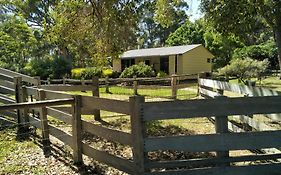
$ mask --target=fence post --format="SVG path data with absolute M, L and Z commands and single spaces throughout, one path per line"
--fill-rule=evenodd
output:
M 228 116 L 215 116 L 215 129 L 217 134 L 226 133 L 228 133 Z M 225 158 L 229 157 L 229 151 L 217 151 L 216 153 L 217 157 L 220 157 Z M 228 97 L 224 96 L 217 96 L 214 98 L 218 100 L 222 99 L 226 99 Z M 223 164 L 223 166 L 229 166 L 230 164 L 231 163 L 227 163 Z
M 37 88 L 40 88 L 41 86 L 41 81 L 40 76 L 35 76 L 37 77 L 33 77 L 37 80 L 37 83 L 34 85 L 37 86 Z
M 47 78 L 47 84 L 50 85 L 51 83 L 50 78 Z
M 81 81 L 81 85 L 84 86 L 85 86 L 85 80 L 82 76 Z M 87 92 L 83 90 L 83 91 L 80 92 Z
M 137 85 L 138 87 L 137 77 L 135 76 L 133 76 L 133 80 L 134 78 L 133 83 L 134 95 L 138 95 L 137 88 L 138 88 Z
M 66 83 L 66 78 L 67 77 L 63 76 L 63 85 L 67 84 Z
M 74 163 L 77 164 L 81 164 L 83 163 L 82 154 L 82 136 L 81 134 L 82 130 L 81 119 L 81 115 L 82 99 L 80 95 L 75 95 L 74 98 L 74 103 L 72 106 L 72 126 L 73 144 L 73 155 Z
M 18 125 L 17 136 L 23 136 L 24 138 L 28 135 L 27 133 L 28 129 L 26 123 L 26 121 L 24 115 L 24 110 L 22 109 L 17 109 L 17 121 Z M 22 88 L 22 77 L 14 77 L 15 91 L 15 95 L 16 103 L 20 103 L 24 101 L 24 96 Z
M 49 155 L 51 151 L 50 150 L 50 144 L 49 133 L 49 129 L 47 115 L 47 110 L 46 106 L 45 106 L 40 109 L 40 118 L 42 130 L 42 139 L 43 151 L 45 155 Z M 46 94 L 44 90 L 38 90 L 38 92 L 39 100 L 41 101 L 46 99 Z
M 105 81 L 105 87 L 106 85 L 105 89 L 106 88 L 105 92 L 108 93 L 110 93 L 109 88 L 109 78 L 110 77 L 106 76 Z
M 99 97 L 100 96 L 99 91 L 99 78 L 96 76 L 94 76 L 92 80 L 93 89 L 92 94 L 92 96 L 97 97 Z M 100 121 L 101 119 L 100 114 L 100 110 L 96 109 L 94 109 L 93 114 L 94 114 L 94 118 L 96 121 Z
M 131 113 L 130 117 L 131 123 L 131 129 L 132 139 L 134 139 L 132 151 L 133 153 L 133 160 L 136 166 L 135 168 L 136 172 L 134 172 L 138 175 L 140 175 L 144 174 L 145 170 L 144 164 L 145 160 L 144 144 L 145 130 L 145 124 L 143 120 L 143 110 L 140 103 L 144 103 L 145 100 L 143 96 L 134 96 L 129 98 L 130 107 Z
M 171 77 L 171 85 L 172 93 L 172 97 L 175 101 L 177 98 L 177 75 L 173 74 Z

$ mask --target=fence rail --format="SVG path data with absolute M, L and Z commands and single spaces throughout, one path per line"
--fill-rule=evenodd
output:
M 248 161 L 259 161 L 270 160 L 274 161 L 281 158 L 281 153 L 276 152 L 271 154 L 265 153 L 256 155 L 230 156 L 228 151 L 235 150 L 246 150 L 272 148 L 276 150 L 281 147 L 281 131 L 255 120 L 251 115 L 260 114 L 281 114 L 281 97 L 279 92 L 263 88 L 238 85 L 204 78 L 198 79 L 199 87 L 198 92 L 208 99 L 182 100 L 155 102 L 146 102 L 143 96 L 133 96 L 127 101 L 99 98 L 99 84 L 97 79 L 85 81 L 80 85 L 40 85 L 37 79 L 19 75 L 0 69 L 0 93 L 15 94 L 15 99 L 5 95 L 0 95 L 0 102 L 4 103 L 0 108 L 0 113 L 13 116 L 18 119 L 18 123 L 22 126 L 31 125 L 41 129 L 43 148 L 44 153 L 48 154 L 50 146 L 50 134 L 72 148 L 74 163 L 83 163 L 82 154 L 130 174 L 161 175 L 167 174 L 171 175 L 190 174 L 194 175 L 217 174 L 234 175 L 238 174 L 255 175 L 280 173 L 281 164 L 268 163 L 267 165 L 243 166 L 234 166 L 232 163 Z M 150 137 L 146 131 L 147 122 L 172 119 L 198 118 L 207 117 L 215 123 L 216 134 Z M 98 149 L 91 145 L 83 142 L 83 132 L 114 143 L 116 142 L 128 146 L 132 149 L 132 158 L 127 159 Z M 100 123 L 95 123 L 85 120 L 82 115 L 94 115 L 96 120 L 100 121 L 100 110 L 123 114 L 130 116 L 130 132 L 116 130 Z M 153 161 L 149 158 L 148 154 L 155 151 L 162 152 L 168 150 L 186 152 L 216 152 L 215 157 L 199 157 L 195 159 Z M 71 133 L 53 125 L 49 121 L 49 115 L 71 126 Z M 256 130 L 249 131 L 234 124 L 228 117 L 233 115 L 243 123 L 246 123 Z M 74 90 L 87 90 L 92 91 L 92 96 L 70 95 L 60 91 L 71 91 Z M 231 98 L 223 97 L 224 91 L 230 91 L 249 96 Z M 168 79 L 173 87 L 179 86 L 176 79 Z M 29 87 L 23 86 L 23 80 L 37 86 Z M 63 79 L 61 83 L 66 83 L 70 80 Z M 236 131 L 229 133 L 229 128 Z M 136 79 L 129 79 L 134 83 Z M 177 95 L 174 90 L 172 96 Z M 12 91 L 6 91 L 7 87 Z M 145 78 L 139 81 L 146 81 Z

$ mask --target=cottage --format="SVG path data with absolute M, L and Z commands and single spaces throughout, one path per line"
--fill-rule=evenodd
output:
M 144 49 L 130 50 L 121 55 L 120 59 L 113 59 L 113 67 L 114 71 L 122 72 L 125 68 L 137 63 L 143 62 L 148 65 L 151 65 L 156 72 L 163 71 L 170 75 L 173 74 L 194 74 L 202 72 L 211 72 L 212 68 L 212 63 L 214 59 L 214 55 L 213 55 L 204 47 L 200 44 L 190 45 L 167 47 L 155 48 Z

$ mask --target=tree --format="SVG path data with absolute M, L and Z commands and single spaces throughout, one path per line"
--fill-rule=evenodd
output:
M 25 65 L 32 56 L 33 51 L 36 47 L 36 40 L 31 30 L 22 18 L 10 16 L 11 15 L 6 15 L 4 21 L 2 17 L 2 21 L 0 24 L 0 66 L 6 68 L 7 68 L 18 71 L 22 71 Z
M 138 42 L 139 46 L 147 48 L 161 46 L 165 45 L 165 42 L 169 35 L 188 20 L 188 15 L 187 17 L 186 11 L 189 7 L 185 1 L 174 1 L 174 2 L 170 0 L 166 1 L 160 0 L 153 0 L 151 1 L 145 1 L 140 7 L 140 19 L 137 32 L 138 32 Z
M 205 13 L 206 11 L 206 16 L 216 27 L 216 29 L 222 32 L 227 33 L 231 32 L 242 35 L 246 34 L 250 31 L 252 31 L 255 25 L 260 17 L 272 29 L 278 50 L 279 67 L 281 70 L 281 1 L 277 0 L 241 0 L 237 1 L 227 0 L 201 0 L 202 4 L 202 8 Z
M 262 75 L 261 74 L 265 72 L 267 68 L 269 63 L 267 60 L 259 61 L 248 58 L 243 58 L 245 59 L 235 59 L 230 62 L 230 64 L 218 70 L 219 74 L 224 75 L 228 77 L 235 77 L 242 81 L 243 83 L 247 83 L 244 81 L 247 79 L 254 78 L 258 78 Z
M 187 21 L 187 22 L 178 28 L 175 32 L 171 33 L 165 43 L 171 46 L 183 45 L 194 44 L 205 44 L 204 38 L 204 34 L 205 32 L 203 26 L 198 21 L 194 23 Z
M 213 66 L 214 70 L 218 68 L 223 67 L 228 64 L 231 59 L 234 50 L 238 47 L 244 47 L 243 43 L 234 34 L 227 36 L 223 35 L 214 29 L 211 25 L 206 23 L 203 17 L 193 23 L 189 21 L 184 24 L 171 34 L 170 35 L 166 42 L 169 45 L 175 45 L 198 44 L 203 44 L 211 53 L 215 55 L 215 62 Z
M 62 1 L 58 0 L 4 0 L 0 2 L 1 6 L 0 11 L 6 14 L 10 14 L 18 18 L 24 19 L 27 26 L 36 39 L 38 46 L 38 52 L 33 52 L 31 56 L 46 58 L 44 54 L 48 55 L 56 52 L 61 56 L 70 60 L 73 60 L 74 66 L 87 66 L 95 64 L 100 65 L 106 63 L 109 57 L 114 58 L 131 46 L 136 46 L 136 32 L 139 20 L 141 16 L 140 13 L 142 4 L 151 2 L 147 0 L 131 0 L 127 1 L 119 0 L 79 0 L 75 1 L 71 0 L 66 0 Z M 179 13 L 169 13 L 171 9 L 173 11 L 181 6 L 180 4 L 184 4 L 184 0 L 169 0 L 167 4 L 164 0 L 155 0 L 155 7 L 153 10 L 155 21 L 161 25 L 167 28 L 173 25 L 177 25 L 178 21 L 174 22 L 169 22 L 176 18 Z M 163 35 L 168 36 L 168 33 L 162 33 L 157 36 Z M 37 54 L 42 52 L 42 56 Z M 2 18 L 2 13 L 0 16 Z
M 244 57 L 248 57 L 255 60 L 262 61 L 267 59 L 269 62 L 269 68 L 272 69 L 278 69 L 278 63 L 277 48 L 275 43 L 271 40 L 261 44 L 256 45 L 246 46 L 242 48 L 239 48 L 235 49 L 235 50 L 232 57 L 234 58 L 232 59 L 238 59 Z

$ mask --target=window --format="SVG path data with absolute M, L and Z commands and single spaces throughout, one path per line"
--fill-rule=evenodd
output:
M 211 59 L 209 58 L 207 58 L 207 63 L 210 63 L 211 61 Z
M 213 63 L 215 63 L 215 59 L 213 57 L 212 62 Z
M 145 60 L 145 64 L 147 65 L 150 65 L 150 60 Z

